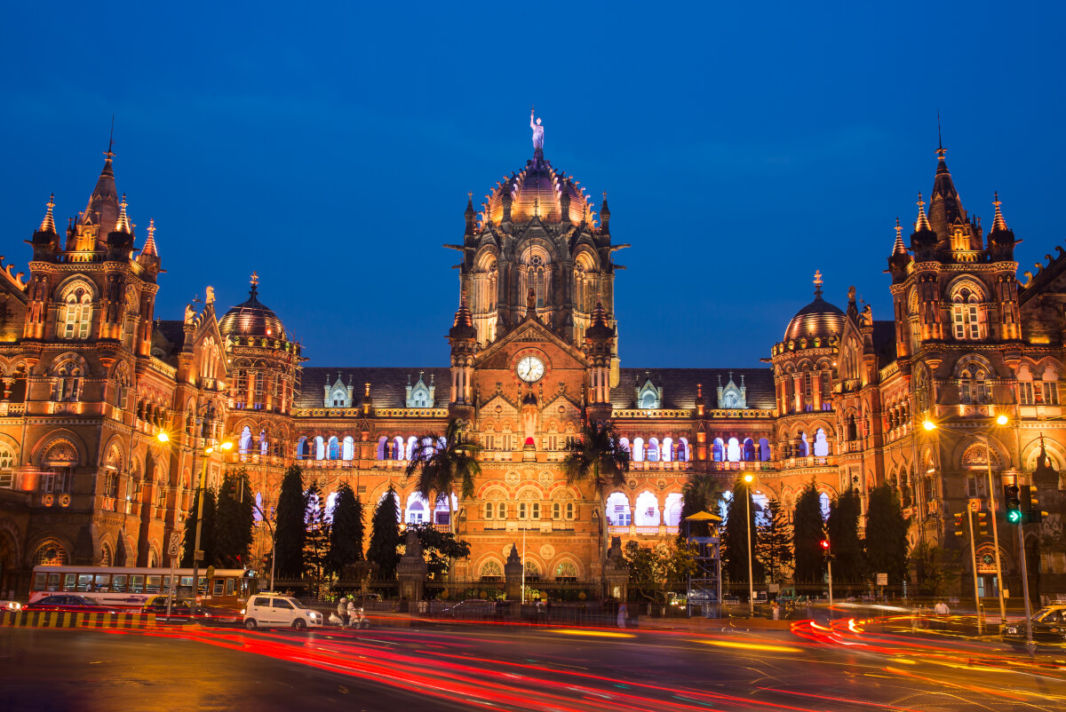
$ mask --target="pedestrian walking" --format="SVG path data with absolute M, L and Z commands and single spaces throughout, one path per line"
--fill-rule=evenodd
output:
M 620 628 L 626 628 L 626 620 L 628 612 L 627 605 L 624 601 L 619 604 L 617 616 L 617 626 Z
M 337 616 L 341 619 L 341 625 L 345 625 L 348 619 L 347 604 L 348 598 L 342 596 L 339 600 L 336 609 Z
M 776 599 L 771 603 L 772 620 L 776 621 L 780 619 L 780 607 Z

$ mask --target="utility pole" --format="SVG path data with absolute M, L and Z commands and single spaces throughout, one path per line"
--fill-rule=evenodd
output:
M 975 604 L 975 610 L 978 635 L 982 635 L 983 631 L 983 621 L 977 575 L 978 577 L 973 524 L 973 513 L 975 510 L 975 506 L 979 507 L 979 500 L 973 499 L 968 503 L 967 510 L 970 544 L 972 563 L 973 584 Z
M 983 436 L 986 453 L 986 465 L 988 484 L 988 494 L 990 506 L 990 514 L 992 518 L 992 526 L 994 543 L 997 578 L 998 597 L 1001 617 L 1000 622 L 1001 626 L 1006 623 L 1006 616 L 1003 586 L 1003 577 L 998 532 L 997 510 L 995 501 L 993 479 L 991 465 L 991 450 L 988 436 Z
M 1025 549 L 1024 534 L 1024 521 L 1018 523 L 1018 541 L 1023 591 L 1026 627 L 1027 650 L 1032 654 L 1035 650 L 1035 645 L 1033 637 L 1027 568 L 1027 558 Z

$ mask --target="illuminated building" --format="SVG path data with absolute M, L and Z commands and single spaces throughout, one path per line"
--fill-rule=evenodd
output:
M 424 502 L 402 475 L 418 437 L 443 431 L 449 417 L 462 418 L 483 448 L 475 498 L 458 503 L 456 527 L 473 552 L 453 573 L 461 581 L 500 582 L 510 547 L 524 543 L 529 584 L 599 586 L 603 533 L 647 544 L 676 535 L 685 481 L 696 472 L 718 478 L 726 489 L 744 471 L 756 472 L 757 504 L 775 496 L 789 512 L 800 490 L 813 480 L 827 501 L 845 489 L 892 484 L 913 522 L 910 540 L 953 543 L 950 516 L 983 491 L 984 451 L 966 431 L 992 433 L 993 468 L 1012 478 L 1011 465 L 1027 477 L 1046 456 L 1036 483 L 1055 496 L 1065 453 L 1058 386 L 1063 373 L 1062 253 L 1023 285 L 1015 278 L 1014 240 L 997 203 L 990 233 L 966 215 L 940 151 L 928 216 L 921 200 L 909 250 L 898 227 L 890 261 L 893 319 L 880 322 L 850 294 L 844 311 L 825 301 L 817 274 L 814 300 L 794 315 L 764 368 L 624 368 L 614 303 L 615 251 L 606 196 L 597 209 L 574 178 L 552 167 L 539 146 L 523 168 L 497 182 L 479 208 L 468 200 L 460 252 L 461 299 L 451 325 L 449 365 L 369 368 L 303 366 L 304 356 L 277 315 L 260 301 L 254 275 L 249 299 L 217 318 L 212 291 L 177 321 L 155 321 L 153 306 L 161 263 L 152 225 L 136 259 L 134 227 L 115 189 L 111 152 L 88 205 L 60 241 L 51 203 L 34 239 L 28 278 L 2 271 L 0 446 L 0 592 L 25 587 L 28 568 L 41 561 L 156 564 L 164 560 L 167 539 L 188 507 L 205 446 L 226 437 L 236 442 L 230 464 L 247 466 L 261 511 L 270 515 L 285 467 L 297 461 L 326 494 L 349 481 L 371 511 L 391 485 L 399 491 L 402 521 L 448 525 L 448 504 Z M 627 483 L 598 497 L 588 485 L 567 484 L 561 463 L 585 418 L 612 421 L 633 459 Z M 1044 590 L 1060 586 L 1066 566 L 1061 550 L 1043 552 Z M 225 465 L 217 454 L 207 461 L 209 483 L 217 482 Z M 915 427 L 926 416 L 945 424 L 934 436 Z M 992 431 L 991 415 L 1007 413 L 1011 426 Z M 264 527 L 256 543 L 257 561 L 270 550 Z M 1009 568 L 1016 559 L 1008 537 L 1002 551 Z M 172 435 L 167 445 L 154 438 L 161 428 Z

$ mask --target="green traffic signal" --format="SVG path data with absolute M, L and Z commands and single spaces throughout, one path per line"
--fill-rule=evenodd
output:
M 1018 524 L 1022 522 L 1023 518 L 1023 513 L 1019 510 L 1015 509 L 1011 509 L 1007 511 L 1007 521 L 1012 524 Z
M 1021 524 L 1025 518 L 1021 507 L 1019 486 L 1015 484 L 1004 485 L 1004 497 L 1006 505 L 1006 519 L 1009 524 Z

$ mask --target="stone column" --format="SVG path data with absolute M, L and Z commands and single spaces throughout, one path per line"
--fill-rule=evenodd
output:
M 421 543 L 414 531 L 407 530 L 405 552 L 397 566 L 397 576 L 399 583 L 400 598 L 403 602 L 414 601 L 421 601 L 423 597 L 425 579 L 428 567 L 424 559 Z

